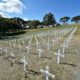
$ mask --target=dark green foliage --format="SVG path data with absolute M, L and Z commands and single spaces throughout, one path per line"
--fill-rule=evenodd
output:
M 21 25 L 23 23 L 23 20 L 19 18 L 17 20 L 15 18 L 10 18 L 10 19 L 9 18 L 3 18 L 3 17 L 0 17 L 0 36 L 5 36 L 7 34 L 11 33 L 11 32 L 19 31 L 23 29 L 23 27 Z M 18 21 L 17 21 L 18 20 Z
M 33 20 L 31 23 L 34 28 L 36 29 L 38 25 L 39 26 L 40 25 L 40 21 L 38 20 Z
M 50 25 L 54 25 L 56 21 L 55 20 L 54 15 L 51 13 L 49 13 L 45 15 L 43 19 L 43 24 L 47 26 Z
M 38 20 L 29 21 L 31 20 L 27 21 L 27 25 L 29 26 L 29 29 L 37 29 L 40 24 L 41 26 L 41 22 Z
M 65 16 L 61 18 L 60 17 L 60 22 L 64 24 L 67 24 L 68 20 L 69 22 L 70 17 Z
M 80 15 L 78 16 L 74 16 L 71 20 L 71 21 L 76 23 L 80 23 Z

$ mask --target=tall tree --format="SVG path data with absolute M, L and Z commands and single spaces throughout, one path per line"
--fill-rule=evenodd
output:
M 45 16 L 43 18 L 43 24 L 48 26 L 49 25 L 54 25 L 56 21 L 55 20 L 54 15 L 51 13 L 47 13 L 49 14 L 45 14 Z
M 60 21 L 61 23 L 66 24 L 70 19 L 70 17 L 66 16 L 62 17 L 61 16 Z
M 71 20 L 71 21 L 76 23 L 80 23 L 80 15 L 78 16 L 74 16 Z

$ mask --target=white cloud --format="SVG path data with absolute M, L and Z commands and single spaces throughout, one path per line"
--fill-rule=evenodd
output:
M 27 18 L 23 18 L 24 22 L 25 21 L 29 20 Z
M 9 15 L 3 12 L 0 12 L 0 15 L 5 18 L 10 18 Z
M 2 2 L 0 2 L 0 11 L 3 11 L 9 13 L 22 13 L 23 9 L 27 7 L 19 0 L 2 0 Z

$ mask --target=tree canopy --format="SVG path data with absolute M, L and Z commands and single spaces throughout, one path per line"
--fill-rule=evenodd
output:
M 65 24 L 69 21 L 70 17 L 66 16 L 62 17 L 61 16 L 60 21 L 61 23 Z
M 6 35 L 6 33 L 9 33 L 17 31 L 24 29 L 23 28 L 21 25 L 21 23 L 20 25 L 18 20 L 17 22 L 15 18 L 4 18 L 0 16 L 0 35 L 4 35 L 2 34 Z M 20 18 L 19 17 L 19 19 L 20 19 Z
M 31 23 L 34 29 L 35 28 L 36 30 L 37 26 L 39 26 L 41 24 L 39 20 L 35 20 L 31 21 Z
M 43 18 L 43 24 L 47 26 L 50 25 L 54 25 L 56 21 L 55 20 L 54 15 L 51 13 L 47 13 L 49 14 L 45 14 L 45 16 Z
M 80 23 L 80 15 L 78 16 L 74 16 L 71 20 L 71 21 L 76 23 Z

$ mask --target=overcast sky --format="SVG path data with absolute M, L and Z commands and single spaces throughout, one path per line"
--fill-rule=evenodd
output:
M 51 12 L 53 13 L 56 20 L 59 21 L 60 17 L 65 16 L 74 17 L 72 16 L 80 15 L 80 0 L 0 0 L 0 14 L 5 17 L 20 17 L 26 20 L 28 19 L 31 20 L 35 19 L 40 20 L 42 20 L 43 17 L 46 13 Z

